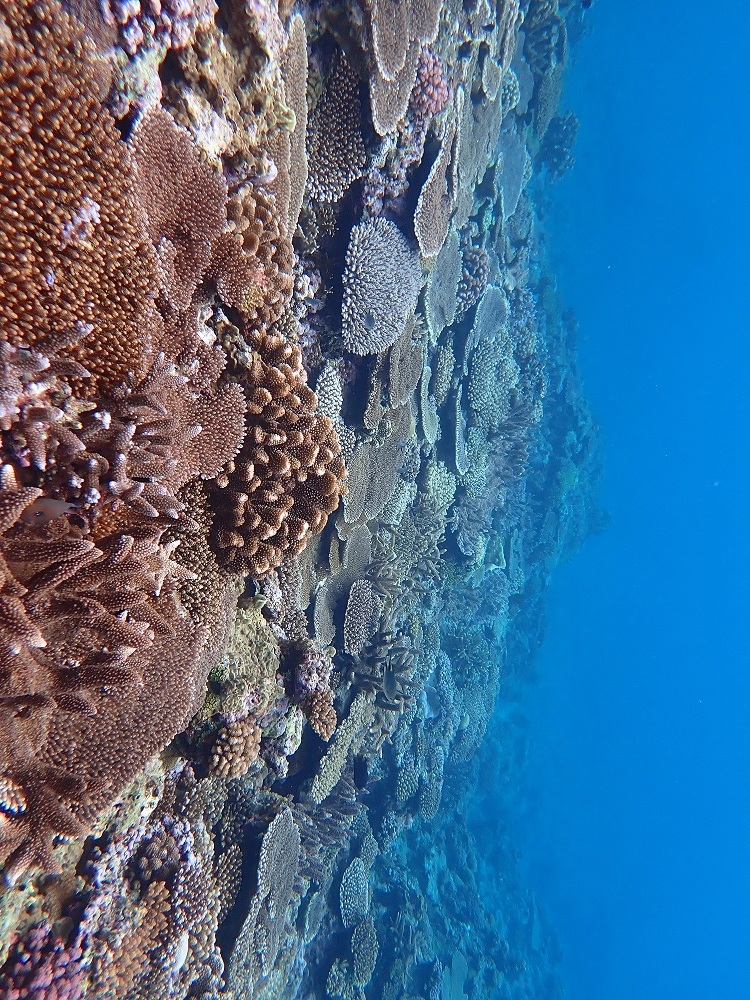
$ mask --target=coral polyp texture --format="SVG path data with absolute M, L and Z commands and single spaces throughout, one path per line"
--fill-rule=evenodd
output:
M 156 259 L 136 197 L 129 153 L 110 115 L 97 98 L 93 53 L 71 19 L 57 5 L 14 2 L 4 5 L 0 27 L 0 182 L 2 193 L 0 204 L 0 320 L 3 338 L 16 347 L 60 350 L 89 369 L 89 381 L 113 386 L 130 374 L 144 373 L 155 325 Z
M 451 4 L 437 0 L 370 0 L 358 5 L 170 0 L 8 0 L 0 18 L 0 996 L 134 1000 L 232 996 L 258 1000 L 484 995 L 559 996 L 555 941 L 522 882 L 507 831 L 488 849 L 463 824 L 481 773 L 500 772 L 496 806 L 507 811 L 526 738 L 517 708 L 531 675 L 543 590 L 557 562 L 603 522 L 593 494 L 600 470 L 597 426 L 582 395 L 575 365 L 576 316 L 560 311 L 537 205 L 548 183 L 571 167 L 577 120 L 559 107 L 574 5 L 545 0 Z M 507 757 L 485 748 L 496 707 Z M 503 872 L 484 870 L 491 854 Z
M 245 345 L 247 368 L 243 375 L 247 398 L 248 428 L 240 454 L 216 480 L 215 505 L 220 513 L 216 541 L 226 567 L 257 577 L 265 575 L 287 558 L 300 554 L 311 534 L 321 531 L 329 515 L 337 508 L 345 469 L 336 432 L 329 418 L 316 412 L 317 401 L 314 392 L 307 386 L 299 349 L 276 333 L 248 332 Z

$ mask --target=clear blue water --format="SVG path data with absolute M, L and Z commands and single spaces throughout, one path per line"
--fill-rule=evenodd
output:
M 598 2 L 591 11 L 592 36 L 579 46 L 565 95 L 581 121 L 574 170 L 557 185 L 554 237 L 561 288 L 581 319 L 580 358 L 587 393 L 606 431 L 606 469 L 603 498 L 612 515 L 611 525 L 554 575 L 549 596 L 549 624 L 531 710 L 532 756 L 528 778 L 535 799 L 521 830 L 529 878 L 557 925 L 566 954 L 564 972 L 568 1000 L 681 1000 L 750 997 L 750 905 L 750 811 L 746 794 L 750 770 L 747 584 L 750 549 L 747 526 L 750 328 L 748 297 L 750 198 L 748 194 L 747 69 L 750 9 L 739 1 L 717 8 L 672 0 L 648 6 Z

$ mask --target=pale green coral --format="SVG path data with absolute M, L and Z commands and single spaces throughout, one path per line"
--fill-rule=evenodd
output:
M 455 476 L 442 461 L 430 459 L 427 464 L 425 474 L 425 489 L 428 496 L 439 510 L 445 510 L 452 504 L 455 498 L 457 481 Z
M 256 605 L 238 610 L 236 623 L 226 655 L 210 677 L 215 689 L 208 698 L 204 707 L 204 715 L 219 710 L 227 714 L 246 712 L 251 709 L 256 714 L 262 713 L 277 696 L 276 681 L 280 657 L 278 643 L 268 623 Z

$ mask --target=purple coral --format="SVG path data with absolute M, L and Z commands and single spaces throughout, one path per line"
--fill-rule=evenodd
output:
M 449 82 L 446 78 L 445 68 L 441 59 L 426 45 L 421 51 L 416 80 L 410 99 L 410 107 L 411 115 L 418 121 L 425 123 L 425 130 L 431 119 L 445 108 L 451 96 L 451 87 Z
M 82 995 L 81 949 L 77 946 L 67 947 L 61 939 L 54 935 L 47 924 L 39 924 L 34 927 L 17 943 L 0 971 L 0 1000 L 78 1000 Z
M 297 702 L 301 702 L 310 697 L 313 693 L 329 689 L 329 685 L 332 665 L 331 660 L 324 652 L 318 644 L 310 642 L 304 649 L 294 667 L 294 697 Z
M 177 49 L 185 48 L 189 44 L 197 26 L 210 20 L 216 12 L 216 6 L 213 0 L 141 0 L 103 0 L 101 7 L 106 21 L 117 25 L 121 46 L 131 58 L 143 50 L 162 47 Z

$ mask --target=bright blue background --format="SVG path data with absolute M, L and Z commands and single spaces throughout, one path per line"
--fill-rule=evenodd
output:
M 578 49 L 564 99 L 581 120 L 574 171 L 557 184 L 554 240 L 564 300 L 575 307 L 581 322 L 580 353 L 585 389 L 604 427 L 606 446 L 605 506 L 612 512 L 612 525 L 555 574 L 549 598 L 550 619 L 532 712 L 532 782 L 540 791 L 525 839 L 531 877 L 566 947 L 567 1000 L 746 1000 L 750 995 L 750 664 L 748 659 L 749 471 L 750 265 L 749 5 L 735 0 L 726 5 L 658 0 L 647 5 L 597 0 L 589 15 L 593 32 Z

